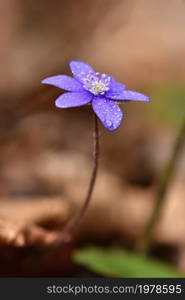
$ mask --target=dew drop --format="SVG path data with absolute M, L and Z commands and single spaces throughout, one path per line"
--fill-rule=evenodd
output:
M 105 120 L 105 125 L 110 128 L 114 125 L 113 124 L 111 121 L 107 120 Z

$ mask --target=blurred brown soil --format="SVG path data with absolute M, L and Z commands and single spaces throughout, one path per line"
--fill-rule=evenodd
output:
M 84 120 L 79 124 L 77 118 L 80 118 L 81 112 L 77 112 L 77 117 L 71 112 L 64 114 L 62 118 L 45 114 L 26 117 L 18 123 L 14 129 L 9 131 L 9 138 L 3 141 L 0 150 L 1 163 L 0 230 L 0 249 L 2 266 L 0 275 L 31 276 L 41 275 L 48 276 L 52 274 L 62 276 L 74 274 L 75 270 L 70 258 L 72 251 L 81 244 L 93 242 L 103 244 L 120 244 L 126 247 L 133 248 L 141 236 L 145 225 L 152 211 L 159 175 L 168 158 L 164 158 L 159 151 L 153 154 L 153 144 L 162 149 L 163 142 L 157 139 L 150 144 L 150 133 L 142 132 L 140 125 L 133 127 L 133 125 L 128 123 L 127 129 L 122 129 L 114 136 L 107 136 L 105 130 L 101 127 L 101 144 L 102 158 L 95 191 L 88 212 L 75 232 L 74 244 L 62 244 L 59 249 L 48 250 L 48 248 L 69 219 L 82 204 L 89 179 L 92 160 L 89 154 L 91 147 L 91 137 L 90 124 L 85 128 L 86 121 L 91 122 L 91 117 L 85 109 L 84 114 Z M 184 271 L 184 265 L 180 259 L 185 248 L 184 237 L 185 231 L 184 204 L 182 200 L 184 195 L 184 186 L 183 181 L 184 167 L 182 162 L 178 167 L 166 199 L 166 204 L 160 221 L 156 229 L 153 247 L 167 247 L 167 253 L 170 247 L 174 249 L 169 260 L 174 263 Z M 73 119 L 73 123 L 69 129 L 69 136 L 64 134 L 68 125 L 68 119 Z M 82 145 L 78 140 L 77 129 L 82 133 Z M 174 139 L 169 135 L 168 142 L 170 148 Z M 140 134 L 139 141 L 135 127 L 137 127 Z M 63 261 L 66 254 L 69 262 Z M 51 124 L 48 131 L 47 124 Z M 21 267 L 17 269 L 17 262 Z M 124 135 L 124 144 L 121 140 Z M 29 268 L 30 263 L 33 268 Z

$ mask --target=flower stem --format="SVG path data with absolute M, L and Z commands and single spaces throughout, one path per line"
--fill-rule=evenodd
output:
M 172 155 L 162 175 L 158 190 L 156 197 L 155 204 L 153 212 L 145 229 L 142 237 L 140 242 L 139 243 L 138 248 L 143 254 L 147 254 L 149 251 L 152 241 L 155 228 L 158 221 L 161 215 L 162 211 L 165 201 L 167 192 L 177 164 L 183 146 L 185 141 L 185 121 L 184 119 L 182 127 L 179 134 L 176 139 Z
M 93 138 L 94 142 L 93 159 L 93 167 L 91 176 L 89 184 L 85 198 L 84 202 L 81 208 L 77 212 L 72 219 L 69 220 L 62 231 L 54 242 L 54 245 L 59 245 L 61 242 L 66 241 L 70 241 L 72 237 L 74 231 L 76 230 L 77 226 L 81 220 L 81 219 L 84 215 L 89 205 L 92 195 L 94 189 L 95 183 L 97 176 L 98 167 L 99 159 L 99 134 L 98 121 L 96 116 L 95 114 L 93 115 L 94 121 Z

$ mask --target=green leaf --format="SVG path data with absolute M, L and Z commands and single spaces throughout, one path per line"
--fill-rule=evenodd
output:
M 75 262 L 89 268 L 90 270 L 95 272 L 104 276 L 117 277 L 183 277 L 175 268 L 157 260 L 145 257 L 140 254 L 131 252 L 124 250 L 114 249 L 110 249 L 95 247 L 90 247 L 86 248 L 77 250 L 74 256 Z

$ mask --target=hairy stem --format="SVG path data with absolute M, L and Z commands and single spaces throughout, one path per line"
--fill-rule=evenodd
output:
M 96 116 L 95 113 L 93 117 L 94 119 L 93 140 L 94 140 L 93 161 L 93 167 L 91 176 L 89 184 L 85 198 L 84 202 L 82 206 L 73 217 L 69 221 L 65 226 L 61 233 L 59 234 L 57 238 L 54 242 L 55 245 L 58 245 L 65 240 L 67 241 L 71 239 L 72 237 L 73 232 L 76 230 L 77 226 L 81 220 L 85 213 L 87 209 L 91 199 L 94 188 L 97 175 L 99 158 L 99 134 L 98 121 Z
M 138 248 L 143 254 L 147 254 L 150 248 L 152 241 L 154 231 L 157 223 L 161 215 L 161 214 L 164 204 L 166 198 L 166 194 L 176 167 L 183 145 L 185 141 L 185 119 L 179 134 L 176 139 L 173 151 L 170 159 L 162 175 L 158 191 L 156 197 L 155 204 L 153 212 L 145 229 L 142 237 L 140 242 L 139 243 Z

